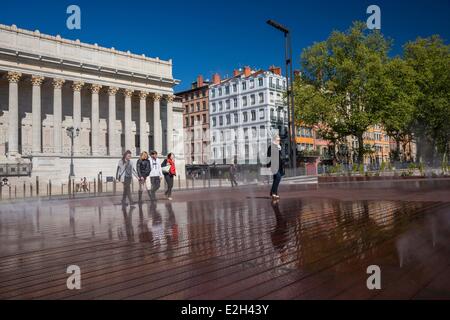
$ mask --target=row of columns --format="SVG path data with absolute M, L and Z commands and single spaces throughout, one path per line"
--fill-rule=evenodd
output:
M 19 154 L 18 132 L 19 128 L 18 83 L 22 76 L 20 72 L 8 72 L 7 77 L 9 84 L 9 126 L 8 133 L 9 149 L 8 156 L 16 158 Z M 31 79 L 32 85 L 32 154 L 41 154 L 42 137 L 41 108 L 41 86 L 45 77 L 33 75 Z M 62 137 L 60 128 L 62 127 L 62 90 L 65 80 L 61 79 L 53 79 L 54 95 L 53 103 L 54 119 L 54 145 L 56 154 L 62 153 Z M 98 84 L 91 84 L 92 101 L 91 106 L 91 131 L 92 135 L 91 144 L 92 156 L 101 156 L 99 146 L 100 123 L 99 112 L 99 93 L 102 87 Z M 116 111 L 116 95 L 120 88 L 110 86 L 108 90 L 109 100 L 108 121 L 109 155 L 116 156 L 115 152 L 120 144 L 115 133 Z M 124 89 L 125 101 L 125 116 L 124 123 L 125 149 L 132 150 L 135 146 L 135 141 L 132 132 L 132 97 L 135 91 L 130 89 Z M 153 119 L 154 137 L 154 149 L 160 153 L 162 152 L 162 128 L 160 108 L 161 94 L 157 93 L 151 93 L 154 100 L 154 115 Z M 140 150 L 148 150 L 148 137 L 146 132 L 147 104 L 147 98 L 150 93 L 145 91 L 140 91 L 139 121 L 140 125 Z M 72 84 L 73 94 L 73 124 L 75 128 L 81 128 L 81 91 L 85 84 L 77 81 Z M 168 95 L 167 100 L 167 151 L 171 152 L 173 145 L 173 95 Z M 74 140 L 74 151 L 75 155 L 79 154 L 80 146 L 79 138 Z

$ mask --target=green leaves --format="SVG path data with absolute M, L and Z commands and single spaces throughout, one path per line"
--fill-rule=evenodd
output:
M 310 126 L 319 126 L 319 132 L 325 139 L 338 140 L 352 135 L 362 142 L 362 135 L 370 127 L 376 124 L 383 125 L 388 134 L 397 141 L 404 141 L 416 135 L 424 134 L 435 142 L 440 153 L 448 153 L 450 116 L 450 68 L 449 47 L 437 36 L 424 39 L 419 38 L 414 42 L 404 45 L 404 58 L 400 57 L 389 58 L 388 54 L 393 41 L 385 38 L 378 30 L 368 31 L 364 22 L 355 22 L 351 28 L 345 32 L 333 31 L 327 40 L 314 44 L 303 51 L 301 57 L 302 65 L 301 76 L 296 79 L 294 92 L 295 96 L 296 120 Z M 366 151 L 364 146 L 359 146 L 358 157 L 361 162 Z

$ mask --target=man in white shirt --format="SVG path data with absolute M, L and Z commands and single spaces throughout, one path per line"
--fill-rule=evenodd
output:
M 156 199 L 156 192 L 159 190 L 160 186 L 161 180 L 163 176 L 161 165 L 159 160 L 156 155 L 158 155 L 156 151 L 152 151 L 150 154 L 150 161 L 151 169 L 150 176 L 149 174 L 151 184 L 150 197 L 151 201 L 155 201 Z

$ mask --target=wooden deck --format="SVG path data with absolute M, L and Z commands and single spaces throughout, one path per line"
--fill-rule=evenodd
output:
M 6 204 L 0 204 L 0 299 L 301 299 L 450 299 L 450 180 L 443 180 L 438 183 L 418 182 L 375 184 L 371 183 L 310 186 L 283 185 L 279 204 L 267 199 L 267 186 L 201 190 L 176 193 L 172 204 L 162 199 L 156 203 L 145 202 L 133 209 L 118 206 L 118 198 L 101 198 L 80 200 Z M 368 265 L 377 265 L 381 268 L 382 290 L 367 290 Z M 68 290 L 66 268 L 74 264 L 81 268 L 81 290 Z

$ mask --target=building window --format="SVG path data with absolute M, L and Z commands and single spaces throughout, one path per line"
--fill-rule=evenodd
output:
M 238 99 L 236 98 L 233 99 L 234 103 L 234 108 L 237 108 L 238 104 Z
M 215 112 L 216 112 L 216 103 L 212 103 L 212 111 Z
M 221 96 L 222 96 L 222 88 L 219 88 L 218 91 L 219 91 L 218 95 Z
M 261 127 L 260 125 L 260 137 L 263 138 L 266 136 L 265 127 L 263 124 Z
M 231 124 L 231 116 L 232 115 L 228 114 L 226 116 L 226 124 L 229 125 Z
M 212 118 L 213 126 L 214 127 L 216 127 L 216 118 L 214 117 Z
M 186 117 L 185 119 L 186 127 L 190 126 L 189 125 L 189 117 Z
M 252 132 L 252 138 L 255 138 L 253 139 L 257 138 L 257 128 L 255 127 L 253 127 L 251 128 Z
M 252 121 L 256 121 L 256 112 L 257 111 L 253 110 L 251 112 L 251 119 Z
M 197 123 L 200 123 L 201 119 L 200 115 L 197 115 Z
M 187 114 L 189 113 L 189 105 L 186 105 L 185 108 L 186 115 Z
M 264 93 L 259 93 L 259 103 L 264 103 Z
M 253 93 L 250 97 L 251 103 L 251 105 L 255 105 L 256 103 L 256 99 L 254 94 Z
M 227 95 L 230 94 L 230 86 L 229 85 L 225 87 L 225 92 Z
M 214 98 L 215 98 L 215 89 L 211 89 L 211 97 Z
M 247 97 L 245 96 L 241 99 L 243 99 L 243 106 L 246 107 L 247 105 Z
M 265 110 L 263 109 L 259 109 L 260 120 L 264 120 L 265 118 Z
M 206 114 L 203 114 L 203 124 L 206 124 L 207 122 Z
M 270 92 L 270 102 L 273 103 L 274 101 L 274 93 L 272 92 Z
M 273 79 L 271 76 L 269 79 L 269 86 L 270 88 L 274 88 Z
M 233 92 L 236 93 L 237 91 L 237 85 L 235 82 L 233 85 Z
M 248 116 L 247 112 L 243 112 L 243 120 L 244 122 L 248 122 Z
M 201 109 L 200 108 L 200 104 L 201 103 L 197 102 L 197 111 L 198 113 Z
M 242 84 L 242 89 L 243 91 L 246 90 L 246 81 L 243 81 Z
M 263 79 L 261 76 L 258 80 L 258 84 L 260 88 L 261 87 L 263 86 Z
M 250 89 L 253 89 L 255 85 L 254 79 L 251 79 L 250 82 Z
M 230 100 L 226 100 L 226 108 L 228 111 L 231 107 L 230 102 Z
M 234 113 L 234 122 L 236 125 L 239 121 L 238 113 Z
M 219 125 L 222 126 L 223 126 L 223 116 L 220 116 L 219 119 Z
M 219 103 L 219 111 L 223 111 L 223 104 L 221 100 Z
M 206 111 L 207 107 L 206 105 L 206 101 L 204 101 L 202 102 L 203 106 L 203 111 Z
M 191 104 L 191 112 L 194 112 L 194 104 Z

